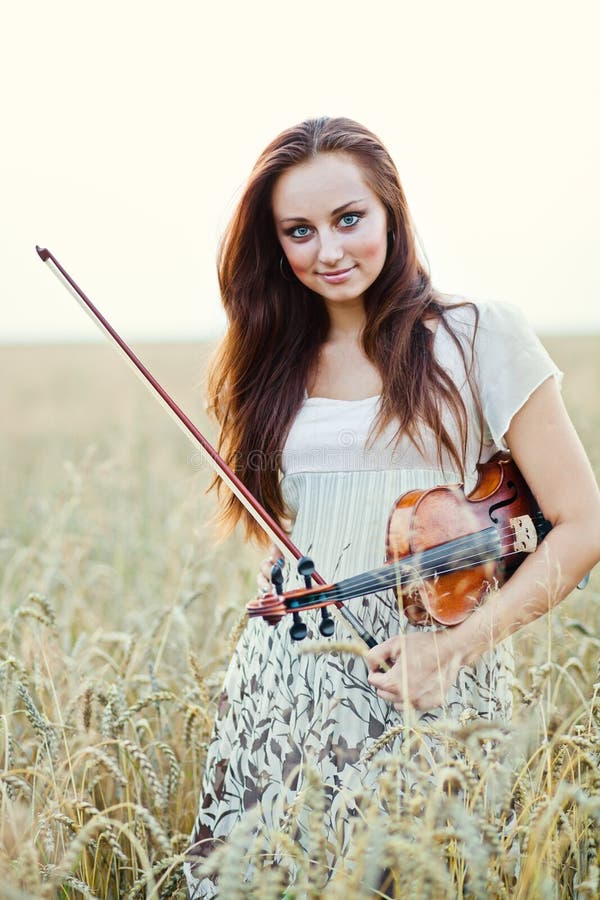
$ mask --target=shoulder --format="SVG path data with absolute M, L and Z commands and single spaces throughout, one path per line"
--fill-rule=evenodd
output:
M 463 354 L 484 369 L 491 369 L 499 365 L 512 365 L 516 357 L 533 360 L 548 357 L 545 349 L 523 311 L 513 303 L 474 299 L 459 296 L 442 295 L 443 327 L 438 326 L 439 331 L 445 332 L 446 340 L 439 341 L 442 353 L 448 344 L 460 347 Z
M 467 337 L 473 341 L 476 336 L 487 340 L 514 334 L 516 338 L 525 333 L 533 331 L 522 310 L 512 303 L 468 298 L 463 296 L 443 294 L 440 301 L 443 311 L 443 319 L 448 329 L 458 337 Z
M 504 438 L 513 417 L 537 388 L 550 376 L 556 376 L 560 383 L 562 374 L 549 355 L 521 309 L 512 303 L 475 300 L 444 296 L 445 306 L 443 317 L 446 333 L 450 332 L 463 348 L 472 348 L 464 357 L 473 365 L 472 372 L 486 427 L 486 442 L 492 441 L 499 448 L 506 448 Z

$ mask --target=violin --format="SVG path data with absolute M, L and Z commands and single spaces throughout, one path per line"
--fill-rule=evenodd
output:
M 249 617 L 261 617 L 274 626 L 287 614 L 294 614 L 291 638 L 301 641 L 307 630 L 299 615 L 303 610 L 322 609 L 321 633 L 327 636 L 333 633 L 333 621 L 326 607 L 391 588 L 401 600 L 408 620 L 416 624 L 436 623 L 447 626 L 459 624 L 478 606 L 491 588 L 501 586 L 539 545 L 551 528 L 510 454 L 500 451 L 490 460 L 477 466 L 479 480 L 467 496 L 463 484 L 446 484 L 423 490 L 411 490 L 401 495 L 393 506 L 387 521 L 385 565 L 331 584 L 311 586 L 312 561 L 304 557 L 298 562 L 299 573 L 305 577 L 306 588 L 283 592 L 283 575 L 277 566 L 273 571 L 274 592 L 250 601 L 246 607 Z

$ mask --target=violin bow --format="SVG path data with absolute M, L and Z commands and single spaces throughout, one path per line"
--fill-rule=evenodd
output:
M 200 451 L 204 459 L 240 501 L 266 534 L 275 544 L 284 547 L 290 557 L 297 561 L 303 558 L 303 554 L 227 464 L 217 451 L 173 399 L 62 266 L 49 249 L 35 246 L 39 256 L 97 326 L 121 354 L 153 395 L 157 398 L 188 437 Z M 339 602 L 336 606 L 350 628 L 370 647 L 375 647 L 376 641 L 363 627 L 359 619 L 347 608 Z M 314 570 L 311 575 L 317 585 L 325 585 L 326 581 Z

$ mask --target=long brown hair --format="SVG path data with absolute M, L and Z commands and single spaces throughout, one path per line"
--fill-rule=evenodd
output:
M 459 472 L 463 473 L 468 424 L 466 410 L 456 385 L 433 356 L 433 334 L 423 320 L 438 319 L 438 325 L 450 331 L 441 314 L 443 307 L 416 252 L 414 231 L 396 167 L 382 143 L 372 132 L 348 118 L 322 118 L 308 120 L 281 133 L 268 145 L 256 163 L 222 241 L 218 259 L 219 284 L 229 327 L 210 369 L 208 384 L 208 404 L 220 425 L 219 450 L 252 493 L 275 518 L 283 522 L 286 512 L 280 485 L 279 461 L 286 435 L 304 399 L 307 379 L 329 330 L 329 317 L 321 297 L 301 284 L 281 262 L 282 252 L 276 233 L 271 204 L 273 185 L 285 170 L 321 153 L 348 153 L 360 165 L 365 179 L 388 211 L 388 253 L 381 273 L 365 294 L 366 323 L 362 335 L 363 349 L 382 377 L 382 400 L 375 430 L 380 431 L 395 418 L 399 424 L 398 435 L 405 433 L 419 447 L 419 428 L 429 426 L 436 438 L 439 459 L 445 450 Z M 248 535 L 263 540 L 259 527 L 232 494 L 222 501 L 221 521 L 228 531 L 241 519 Z M 441 418 L 446 406 L 456 421 L 460 446 L 456 447 Z M 452 334 L 463 356 L 468 378 L 470 373 L 461 344 Z

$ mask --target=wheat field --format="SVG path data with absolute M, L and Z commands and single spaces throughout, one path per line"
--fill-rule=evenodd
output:
M 205 753 L 221 681 L 251 595 L 261 551 L 236 536 L 218 544 L 213 535 L 214 500 L 204 494 L 210 478 L 192 445 L 107 344 L 0 347 L 2 451 L 0 565 L 2 615 L 0 621 L 0 896 L 17 900 L 42 897 L 185 897 L 182 862 L 196 810 Z M 444 726 L 448 748 L 456 750 L 434 774 L 411 767 L 412 791 L 399 803 L 399 782 L 411 768 L 410 740 L 402 756 L 374 755 L 370 764 L 381 768 L 379 802 L 360 796 L 353 846 L 327 881 L 332 852 L 321 824 L 325 792 L 315 773 L 307 772 L 307 787 L 275 832 L 251 835 L 252 821 L 215 858 L 222 898 L 381 897 L 597 897 L 600 883 L 600 679 L 599 662 L 600 580 L 597 571 L 584 592 L 575 592 L 551 615 L 524 629 L 516 638 L 515 718 L 510 731 L 467 717 Z M 563 395 L 598 475 L 600 471 L 600 336 L 551 338 L 544 341 L 565 373 Z M 203 413 L 202 383 L 208 348 L 184 343 L 140 346 L 140 356 L 199 426 L 215 437 Z M 299 846 L 292 824 L 299 815 L 307 816 L 312 844 Z

